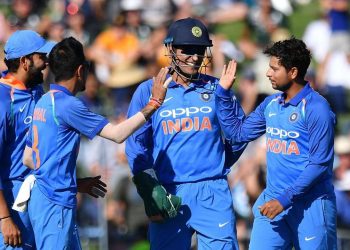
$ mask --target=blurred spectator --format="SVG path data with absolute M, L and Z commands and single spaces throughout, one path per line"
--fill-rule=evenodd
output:
M 190 1 L 180 0 L 173 0 L 179 9 L 175 19 L 185 18 L 195 13 L 200 16 L 205 16 L 209 24 L 225 23 L 239 21 L 243 20 L 246 16 L 248 12 L 248 8 L 247 1 L 225 0 L 218 1 L 204 0 L 194 0 Z
M 96 75 L 99 81 L 109 87 L 113 88 L 114 105 L 117 109 L 116 114 L 118 115 L 120 112 L 125 113 L 128 106 L 133 89 L 129 86 L 135 85 L 145 78 L 145 70 L 137 64 L 137 62 L 140 56 L 140 45 L 139 40 L 136 35 L 127 30 L 125 15 L 122 14 L 117 17 L 112 26 L 108 28 L 97 36 L 92 46 L 88 51 L 88 57 L 95 62 L 95 69 Z
M 325 15 L 326 14 L 321 14 L 321 17 L 311 22 L 307 25 L 303 36 L 303 40 L 306 44 L 312 53 L 313 54 L 313 58 L 316 62 L 318 64 L 322 63 L 326 56 L 328 52 L 331 35 L 331 32 L 329 22 Z
M 335 138 L 335 152 L 338 158 L 339 159 L 335 162 L 334 171 L 335 177 L 334 181 L 335 191 L 337 206 L 337 224 L 338 228 L 348 230 L 350 229 L 350 135 L 342 135 Z M 350 239 L 346 240 L 339 237 L 339 245 L 340 249 L 350 249 Z M 340 230 L 337 232 L 341 233 Z
M 349 35 L 350 27 L 349 4 L 349 0 L 328 0 L 329 8 L 328 16 L 330 24 L 331 32 L 332 33 L 330 43 L 330 51 L 347 51 L 347 46 L 350 42 L 350 33 Z
M 126 19 L 126 23 L 128 30 L 137 36 L 140 42 L 145 42 L 149 37 L 151 33 L 151 29 L 150 26 L 144 24 L 142 17 L 143 1 L 144 0 L 122 0 L 120 4 L 121 6 L 121 10 Z
M 48 40 L 54 41 L 56 42 L 60 42 L 64 37 L 65 39 L 65 29 L 66 27 L 64 23 L 62 22 L 53 22 L 55 23 L 51 23 L 47 30 L 48 34 Z
M 343 179 L 338 180 L 334 183 L 335 185 L 335 193 L 336 193 L 338 222 L 337 223 L 339 227 L 350 229 L 350 169 L 349 169 L 343 174 L 345 175 L 341 178 Z
M 254 57 L 254 51 L 251 51 L 254 46 L 248 44 L 254 41 L 256 47 L 260 48 L 264 47 L 270 43 L 272 34 L 279 28 L 287 28 L 287 20 L 286 16 L 282 13 L 274 9 L 272 5 L 270 0 L 259 0 L 255 6 L 250 9 L 247 18 L 246 27 L 240 45 L 242 50 L 248 58 Z
M 338 50 L 330 51 L 329 52 L 322 63 L 319 66 L 317 74 L 317 82 L 320 86 L 322 92 L 325 96 L 336 113 L 344 113 L 348 111 L 347 102 L 347 93 L 350 89 L 350 77 L 349 79 L 350 71 L 350 42 L 349 44 L 344 45 L 342 50 Z
M 107 115 L 104 109 L 105 106 L 99 94 L 100 83 L 98 82 L 94 73 L 90 72 L 88 75 L 86 82 L 85 91 L 80 94 L 82 95 L 79 95 L 79 99 L 93 112 L 103 115 Z
M 256 76 L 254 70 L 250 67 L 246 67 L 243 71 L 241 78 L 238 82 L 239 82 L 238 87 L 238 98 L 244 111 L 247 115 L 255 109 L 267 96 L 267 94 L 261 93 L 259 91 L 258 86 L 256 80 Z
M 71 36 L 75 38 L 79 41 L 85 46 L 89 45 L 90 43 L 90 36 L 88 32 L 84 29 L 85 19 L 85 17 L 82 12 L 78 11 L 77 13 L 67 15 L 67 29 L 65 33 L 66 38 Z
M 164 25 L 169 24 L 173 17 L 173 13 L 175 13 L 177 9 L 177 8 L 173 1 L 171 0 L 143 0 L 143 6 L 142 17 L 146 25 L 148 25 L 154 29 Z M 132 1 L 139 1 L 137 0 L 129 0 Z
M 338 157 L 338 163 L 335 167 L 334 170 L 335 180 L 341 180 L 345 177 L 345 173 L 349 170 L 350 170 L 350 136 L 348 135 L 342 135 L 337 137 L 336 136 L 334 148 L 335 152 Z

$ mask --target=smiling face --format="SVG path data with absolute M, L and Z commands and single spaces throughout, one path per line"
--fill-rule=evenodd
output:
M 179 69 L 184 73 L 189 75 L 193 75 L 198 73 L 204 59 L 206 48 L 205 46 L 179 46 L 175 48 L 174 49 L 174 60 L 176 63 Z
M 274 56 L 271 56 L 269 64 L 269 68 L 266 74 L 266 75 L 269 79 L 272 85 L 273 89 L 285 92 L 286 91 L 291 87 L 293 78 L 292 77 L 292 71 L 296 70 L 295 69 L 295 68 L 290 69 L 292 70 L 287 71 L 287 69 L 281 65 L 278 58 Z

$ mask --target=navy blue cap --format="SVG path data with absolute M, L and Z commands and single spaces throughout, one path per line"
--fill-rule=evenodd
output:
M 6 43 L 4 48 L 5 58 L 6 60 L 14 59 L 34 53 L 34 52 L 39 53 L 50 53 L 51 49 L 54 47 L 55 43 L 53 42 L 47 41 L 38 34 L 38 33 L 31 30 L 20 30 L 13 33 L 10 37 Z
M 191 18 L 189 17 L 184 19 L 180 19 L 172 23 L 169 28 L 168 33 L 164 41 L 164 44 L 179 45 L 193 45 L 210 47 L 213 46 L 212 42 L 209 37 L 209 33 L 206 27 L 202 22 L 197 19 Z

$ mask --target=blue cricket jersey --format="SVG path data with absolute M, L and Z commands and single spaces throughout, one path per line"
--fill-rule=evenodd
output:
M 81 133 L 91 139 L 108 123 L 107 119 L 88 110 L 84 104 L 63 86 L 52 84 L 49 92 L 42 96 L 42 97 L 35 106 L 31 131 L 31 135 L 28 139 L 27 144 L 33 148 L 33 157 L 35 168 L 34 174 L 36 178 L 37 184 L 42 193 L 51 201 L 56 204 L 72 208 L 76 206 L 76 195 L 77 191 L 76 176 L 76 161 L 78 153 Z
M 31 171 L 31 170 L 22 164 L 23 154 L 26 142 L 27 133 L 31 125 L 34 106 L 43 93 L 42 87 L 38 86 L 31 89 L 27 89 L 24 83 L 18 80 L 10 73 L 4 72 L 0 81 L 0 162 L 1 169 L 0 174 L 4 186 L 12 187 L 11 181 L 16 180 L 23 181 Z
M 134 174 L 153 167 L 160 182 L 165 184 L 193 182 L 206 179 L 222 178 L 229 172 L 229 168 L 245 148 L 245 144 L 231 146 L 224 143 L 220 126 L 216 113 L 214 93 L 219 80 L 210 76 L 203 75 L 203 80 L 191 83 L 187 89 L 173 81 L 169 85 L 163 105 L 155 112 L 147 123 L 126 140 L 126 153 L 131 169 Z M 128 112 L 129 118 L 140 110 L 149 102 L 153 80 L 148 80 L 140 85 L 134 94 Z M 237 110 L 237 115 L 245 115 L 240 107 Z M 230 160 L 227 155 L 235 155 Z M 229 150 L 230 154 L 224 154 Z
M 306 198 L 311 199 L 334 193 L 332 182 L 332 169 L 334 154 L 334 129 L 336 118 L 325 99 L 312 89 L 308 83 L 294 98 L 285 104 L 283 93 L 275 94 L 266 98 L 245 120 L 235 116 L 231 109 L 237 105 L 237 101 L 231 95 L 229 91 L 224 90 L 220 85 L 217 89 L 217 96 L 218 116 L 227 139 L 238 142 L 249 142 L 266 133 L 267 163 L 267 184 L 265 193 L 271 197 L 279 200 L 285 209 L 289 207 L 294 199 Z

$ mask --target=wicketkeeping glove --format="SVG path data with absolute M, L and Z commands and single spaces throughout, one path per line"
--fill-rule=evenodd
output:
M 153 170 L 147 170 L 136 174 L 133 178 L 133 182 L 135 183 L 137 190 L 139 194 L 142 198 L 144 202 L 146 214 L 152 221 L 152 217 L 155 218 L 160 215 L 161 219 L 174 218 L 177 214 L 177 212 L 181 205 L 181 198 L 177 196 L 171 194 L 167 192 L 163 186 L 159 183 Z

